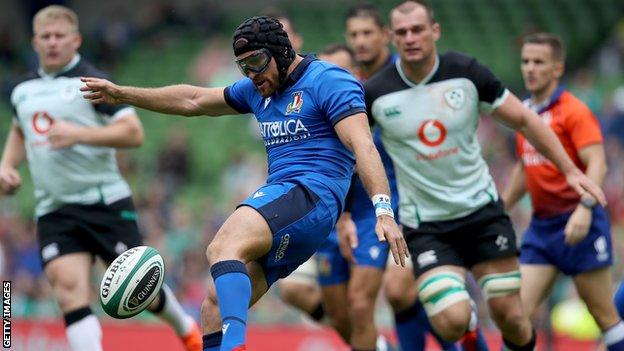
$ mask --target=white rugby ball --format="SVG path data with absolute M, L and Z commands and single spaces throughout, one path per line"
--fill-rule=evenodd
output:
M 157 296 L 162 286 L 164 279 L 164 262 L 162 257 L 155 248 L 147 246 L 139 246 L 125 251 L 113 261 L 106 271 L 101 283 L 99 296 L 101 305 L 106 313 L 114 318 L 123 319 L 132 317 L 144 310 Z

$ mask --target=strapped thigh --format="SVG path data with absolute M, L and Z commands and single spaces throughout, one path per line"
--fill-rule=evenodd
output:
M 517 270 L 508 272 L 488 274 L 482 277 L 477 281 L 482 290 L 485 299 L 488 300 L 491 298 L 506 296 L 515 294 L 519 292 L 521 284 L 521 273 Z
M 426 278 L 419 286 L 418 291 L 418 295 L 428 316 L 430 317 L 435 315 L 454 304 L 458 302 L 470 299 L 469 295 L 465 288 L 465 280 L 460 274 L 450 271 L 439 271 Z

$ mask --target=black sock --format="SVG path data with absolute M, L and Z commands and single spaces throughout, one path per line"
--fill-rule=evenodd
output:
M 507 340 L 503 337 L 503 339 L 505 346 L 511 350 L 516 351 L 533 351 L 535 347 L 536 343 L 536 333 L 534 329 L 532 331 L 532 335 L 531 339 L 527 344 L 523 346 L 519 346 L 512 343 Z
M 92 314 L 92 311 L 89 306 L 87 306 L 72 311 L 65 314 L 64 313 L 64 318 L 66 327 L 76 322 L 81 320 L 86 317 Z
M 407 321 L 413 319 L 415 315 L 416 316 L 418 315 L 419 311 L 422 307 L 417 303 L 416 302 L 406 309 L 403 310 L 396 313 L 395 314 L 395 321 L 399 323 Z
M 206 349 L 210 347 L 216 347 L 221 345 L 223 335 L 222 331 L 217 331 L 219 332 L 210 333 L 212 334 L 203 335 L 203 349 Z
M 324 307 L 323 307 L 322 303 L 319 303 L 317 307 L 309 314 L 311 318 L 312 318 L 316 321 L 321 321 L 325 315 Z

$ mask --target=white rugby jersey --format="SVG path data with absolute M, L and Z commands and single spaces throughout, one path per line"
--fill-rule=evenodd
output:
M 365 84 L 366 101 L 369 114 L 381 128 L 384 146 L 391 157 L 395 167 L 400 199 L 399 210 L 401 222 L 410 227 L 417 228 L 420 222 L 442 221 L 460 218 L 472 213 L 491 201 L 498 199 L 498 194 L 487 165 L 481 155 L 481 150 L 476 133 L 481 112 L 490 112 L 502 104 L 509 93 L 495 76 L 485 67 L 472 58 L 456 52 L 449 52 L 438 57 L 431 73 L 420 83 L 411 82 L 402 71 L 399 59 L 395 64 L 384 68 Z
M 14 109 L 14 119 L 23 132 L 29 167 L 35 188 L 36 207 L 35 212 L 36 218 L 48 213 L 65 204 L 91 204 L 99 202 L 110 203 L 131 195 L 130 188 L 120 174 L 115 157 L 115 148 L 76 144 L 69 148 L 54 150 L 48 140 L 47 133 L 55 120 L 62 120 L 79 126 L 94 127 L 109 124 L 115 119 L 134 112 L 133 108 L 128 106 L 94 105 L 84 98 L 79 90 L 82 85 L 79 77 L 84 76 L 105 77 L 105 75 L 83 60 L 77 55 L 66 67 L 54 74 L 47 74 L 40 69 L 36 72 L 32 72 L 13 88 L 11 95 L 11 102 Z

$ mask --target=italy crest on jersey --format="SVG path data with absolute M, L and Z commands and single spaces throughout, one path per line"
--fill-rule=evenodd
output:
M 464 105 L 465 101 L 465 95 L 463 89 L 459 88 L 453 88 L 455 89 L 451 89 L 444 93 L 444 96 L 446 101 L 451 108 L 455 109 L 459 109 Z
M 302 97 L 303 93 L 303 91 L 297 91 L 292 94 L 293 95 L 293 99 L 287 106 L 286 111 L 286 115 L 293 113 L 299 113 L 301 110 L 303 103 L 304 102 Z

